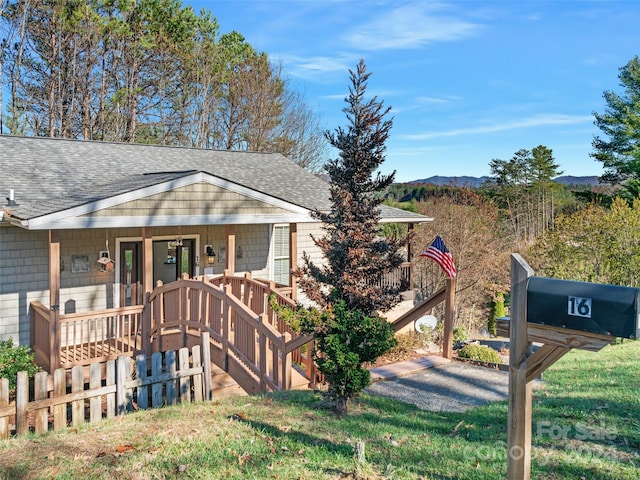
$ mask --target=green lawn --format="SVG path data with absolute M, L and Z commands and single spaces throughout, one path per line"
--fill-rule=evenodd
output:
M 223 399 L 219 401 L 139 412 L 80 429 L 0 442 L 0 478 L 119 479 L 341 479 L 362 478 L 419 479 L 493 479 L 506 477 L 506 442 L 507 406 L 505 401 L 461 413 L 437 413 L 421 411 L 412 406 L 364 394 L 351 403 L 349 415 L 342 419 L 335 418 L 330 403 L 321 394 L 310 392 L 286 392 L 281 394 Z M 629 342 L 594 353 L 573 351 L 545 373 L 545 385 L 534 393 L 532 479 L 638 479 L 640 463 L 640 343 Z M 358 464 L 353 456 L 356 441 L 365 443 L 366 463 Z

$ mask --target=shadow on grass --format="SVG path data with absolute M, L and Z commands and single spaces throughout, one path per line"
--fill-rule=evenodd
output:
M 24 478 L 28 478 L 30 472 L 24 468 L 18 467 L 10 467 L 6 469 L 0 469 L 0 479 L 5 480 L 20 480 Z
M 320 449 L 329 458 L 334 455 L 341 457 L 347 461 L 353 457 L 354 451 L 351 445 L 332 441 L 297 430 L 290 430 L 286 432 L 279 427 L 260 421 L 259 420 L 240 420 L 254 430 L 274 439 L 287 439 L 286 443 L 291 443 L 300 444 L 312 449 Z M 328 475 L 337 475 L 337 478 L 347 478 L 354 472 L 345 471 L 335 467 L 323 467 L 318 464 L 318 468 Z M 320 461 L 316 463 L 324 463 Z
M 318 435 L 293 429 L 284 432 L 280 426 L 267 422 L 249 419 L 243 420 L 245 424 L 265 435 L 314 448 L 319 447 L 340 457 L 355 467 L 353 446 L 356 439 L 365 441 L 367 450 L 367 464 L 385 478 L 428 478 L 482 480 L 506 474 L 506 434 L 506 409 L 504 405 L 498 408 L 490 406 L 465 414 L 421 411 L 412 405 L 364 393 L 351 402 L 350 412 L 340 419 L 331 411 L 332 403 L 315 394 L 309 393 L 303 394 L 297 393 L 292 396 L 277 394 L 269 398 L 286 403 L 303 403 L 305 407 L 312 410 L 319 408 L 324 418 L 318 418 Z M 323 472 L 331 474 L 325 467 L 319 467 Z
M 578 398 L 567 396 L 554 396 L 538 400 L 533 406 L 532 436 L 533 443 L 548 448 L 573 455 L 581 451 L 586 455 L 590 455 L 609 464 L 633 462 L 640 465 L 640 420 L 640 405 L 637 401 L 621 402 L 601 397 Z

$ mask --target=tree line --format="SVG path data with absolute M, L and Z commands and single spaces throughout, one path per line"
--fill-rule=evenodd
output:
M 159 144 L 229 150 L 278 151 L 306 168 L 318 170 L 323 160 L 325 142 L 319 121 L 301 94 L 291 88 L 280 65 L 271 62 L 266 53 L 257 51 L 236 31 L 222 34 L 215 16 L 203 9 L 199 14 L 176 0 L 8 0 L 3 2 L 1 22 L 2 122 L 2 132 L 11 134 Z

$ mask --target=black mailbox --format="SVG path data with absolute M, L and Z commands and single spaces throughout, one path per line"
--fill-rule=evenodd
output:
M 640 323 L 638 319 L 640 295 L 640 289 L 636 288 L 553 279 L 533 276 L 529 279 L 527 287 L 527 321 L 533 323 L 595 333 L 617 337 L 636 339 L 640 334 Z

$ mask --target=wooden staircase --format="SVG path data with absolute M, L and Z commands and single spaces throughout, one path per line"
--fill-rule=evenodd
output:
M 310 354 L 313 337 L 296 335 L 268 306 L 268 297 L 273 294 L 280 304 L 295 304 L 263 283 L 253 280 L 249 277 L 233 277 L 227 283 L 220 281 L 221 285 L 215 285 L 206 278 L 192 279 L 185 278 L 165 285 L 159 285 L 149 296 L 147 304 L 149 308 L 145 318 L 147 335 L 143 335 L 149 342 L 147 348 L 151 351 L 174 350 L 184 346 L 189 347 L 199 343 L 202 332 L 209 332 L 211 360 L 216 367 L 216 380 L 221 390 L 238 391 L 233 382 L 245 392 L 251 394 L 270 391 L 304 388 L 314 384 L 315 369 Z
M 445 286 L 392 322 L 393 332 L 398 332 L 403 328 L 426 314 L 434 307 L 443 302 L 445 303 L 445 312 L 443 336 L 443 356 L 446 358 L 452 358 L 453 321 L 453 317 L 455 293 L 455 278 L 447 278 Z

